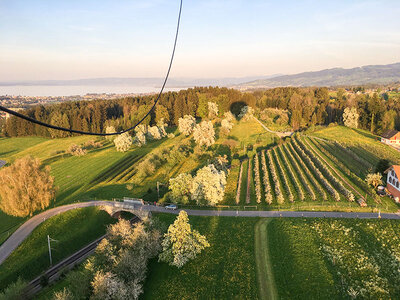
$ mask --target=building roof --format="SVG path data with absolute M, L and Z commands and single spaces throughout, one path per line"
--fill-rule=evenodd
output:
M 386 131 L 382 134 L 382 136 L 383 138 L 388 139 L 392 138 L 393 137 L 400 132 L 396 130 L 388 130 Z
M 387 173 L 393 168 L 398 178 L 400 178 L 400 165 L 393 165 L 387 169 L 384 173 Z

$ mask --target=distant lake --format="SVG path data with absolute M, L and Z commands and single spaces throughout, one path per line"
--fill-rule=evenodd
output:
M 112 94 L 151 93 L 156 93 L 160 91 L 160 87 L 143 86 L 126 86 L 128 85 L 120 86 L 115 85 L 109 86 L 101 86 L 97 85 L 93 86 L 85 86 L 81 85 L 77 86 L 65 86 L 59 85 L 61 86 L 0 86 L 0 95 L 27 96 L 63 96 L 84 95 L 90 93 L 94 93 L 99 94 L 103 93 Z M 163 92 L 174 91 L 178 91 L 185 88 L 165 88 Z

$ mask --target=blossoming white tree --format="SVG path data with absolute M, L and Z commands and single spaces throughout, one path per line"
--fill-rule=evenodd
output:
M 178 123 L 178 128 L 180 132 L 187 136 L 191 134 L 193 131 L 195 127 L 196 123 L 196 121 L 194 117 L 190 115 L 185 115 L 183 118 L 179 118 Z
M 356 108 L 355 107 L 351 108 L 348 107 L 344 109 L 343 118 L 344 125 L 347 127 L 358 128 L 358 125 L 359 115 Z
M 381 183 L 382 185 L 382 175 L 379 173 L 375 173 L 373 174 L 371 173 L 367 175 L 365 180 L 367 183 L 375 188 L 377 188 Z
M 133 141 L 132 137 L 127 132 L 117 136 L 114 140 L 114 143 L 117 151 L 121 152 L 125 152 L 129 150 L 132 145 Z
M 171 178 L 169 181 L 169 188 L 171 191 L 171 197 L 173 201 L 177 203 L 181 203 L 185 204 L 189 202 L 191 186 L 192 186 L 192 181 L 193 179 L 191 175 L 186 173 L 182 173 L 175 178 Z
M 233 123 L 227 119 L 223 119 L 221 122 L 221 129 L 222 129 L 224 133 L 229 133 L 233 127 Z
M 210 246 L 206 238 L 197 231 L 192 229 L 189 223 L 188 215 L 185 211 L 181 211 L 173 224 L 169 226 L 168 231 L 164 236 L 162 243 L 163 252 L 159 256 L 159 261 L 164 261 L 173 266 L 180 268 L 190 260 L 195 258 L 205 248 Z
M 228 111 L 224 113 L 224 118 L 228 120 L 230 122 L 232 122 L 237 119 L 235 117 L 230 111 Z
M 200 205 L 214 205 L 218 203 L 223 200 L 225 190 L 226 180 L 226 176 L 225 172 L 217 170 L 213 164 L 209 164 L 211 165 L 206 166 L 199 170 L 193 180 L 191 191 L 191 198 L 196 201 Z
M 218 105 L 216 103 L 212 102 L 208 102 L 208 115 L 209 119 L 213 119 L 218 116 Z
M 199 146 L 203 146 L 208 147 L 215 143 L 215 133 L 212 122 L 208 121 L 203 121 L 199 124 L 197 124 L 193 131 L 193 135 L 194 139 Z
M 115 127 L 113 126 L 107 126 L 105 130 L 105 133 L 115 133 L 116 131 Z M 116 135 L 108 135 L 110 136 L 106 136 L 106 139 L 111 141 L 114 140 L 115 136 Z

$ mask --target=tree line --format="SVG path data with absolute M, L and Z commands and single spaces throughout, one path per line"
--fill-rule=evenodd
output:
M 341 88 L 334 91 L 324 88 L 305 88 L 285 87 L 248 92 L 242 92 L 233 89 L 214 87 L 199 87 L 175 92 L 168 92 L 163 94 L 155 110 L 145 119 L 144 124 L 151 125 L 157 124 L 162 120 L 170 126 L 177 126 L 179 119 L 186 115 L 191 115 L 197 118 L 204 118 L 208 116 L 208 102 L 217 103 L 221 115 L 229 110 L 237 116 L 245 105 L 255 108 L 258 113 L 266 108 L 278 108 L 289 112 L 291 126 L 295 130 L 315 125 L 327 125 L 331 123 L 343 124 L 343 110 L 348 107 L 357 109 L 359 116 L 359 127 L 378 134 L 387 129 L 400 129 L 400 97 L 378 92 L 371 94 L 358 90 L 347 91 Z M 63 127 L 92 132 L 105 132 L 107 126 L 112 126 L 117 130 L 132 126 L 144 117 L 153 104 L 154 96 L 139 96 L 112 100 L 74 101 L 48 105 L 39 105 L 26 110 L 25 114 L 40 121 Z M 22 136 L 29 136 L 68 137 L 69 133 L 48 129 L 11 116 L 2 127 L 2 134 L 9 137 Z

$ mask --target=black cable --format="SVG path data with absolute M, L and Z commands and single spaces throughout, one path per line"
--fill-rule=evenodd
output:
M 98 133 L 88 132 L 61 127 L 42 122 L 20 113 L 13 111 L 2 106 L 0 106 L 0 110 L 1 110 L 12 115 L 30 122 L 39 125 L 52 129 L 74 133 L 87 135 L 104 136 L 118 135 L 135 129 L 138 125 L 142 123 L 147 116 L 151 113 L 157 104 L 162 94 L 168 79 L 172 66 L 173 61 L 174 59 L 177 42 L 180 24 L 183 1 L 184 0 L 180 0 L 180 5 L 177 24 L 175 37 L 173 49 L 168 69 L 163 83 L 160 91 L 153 105 L 143 118 L 133 126 L 127 129 L 114 133 Z

